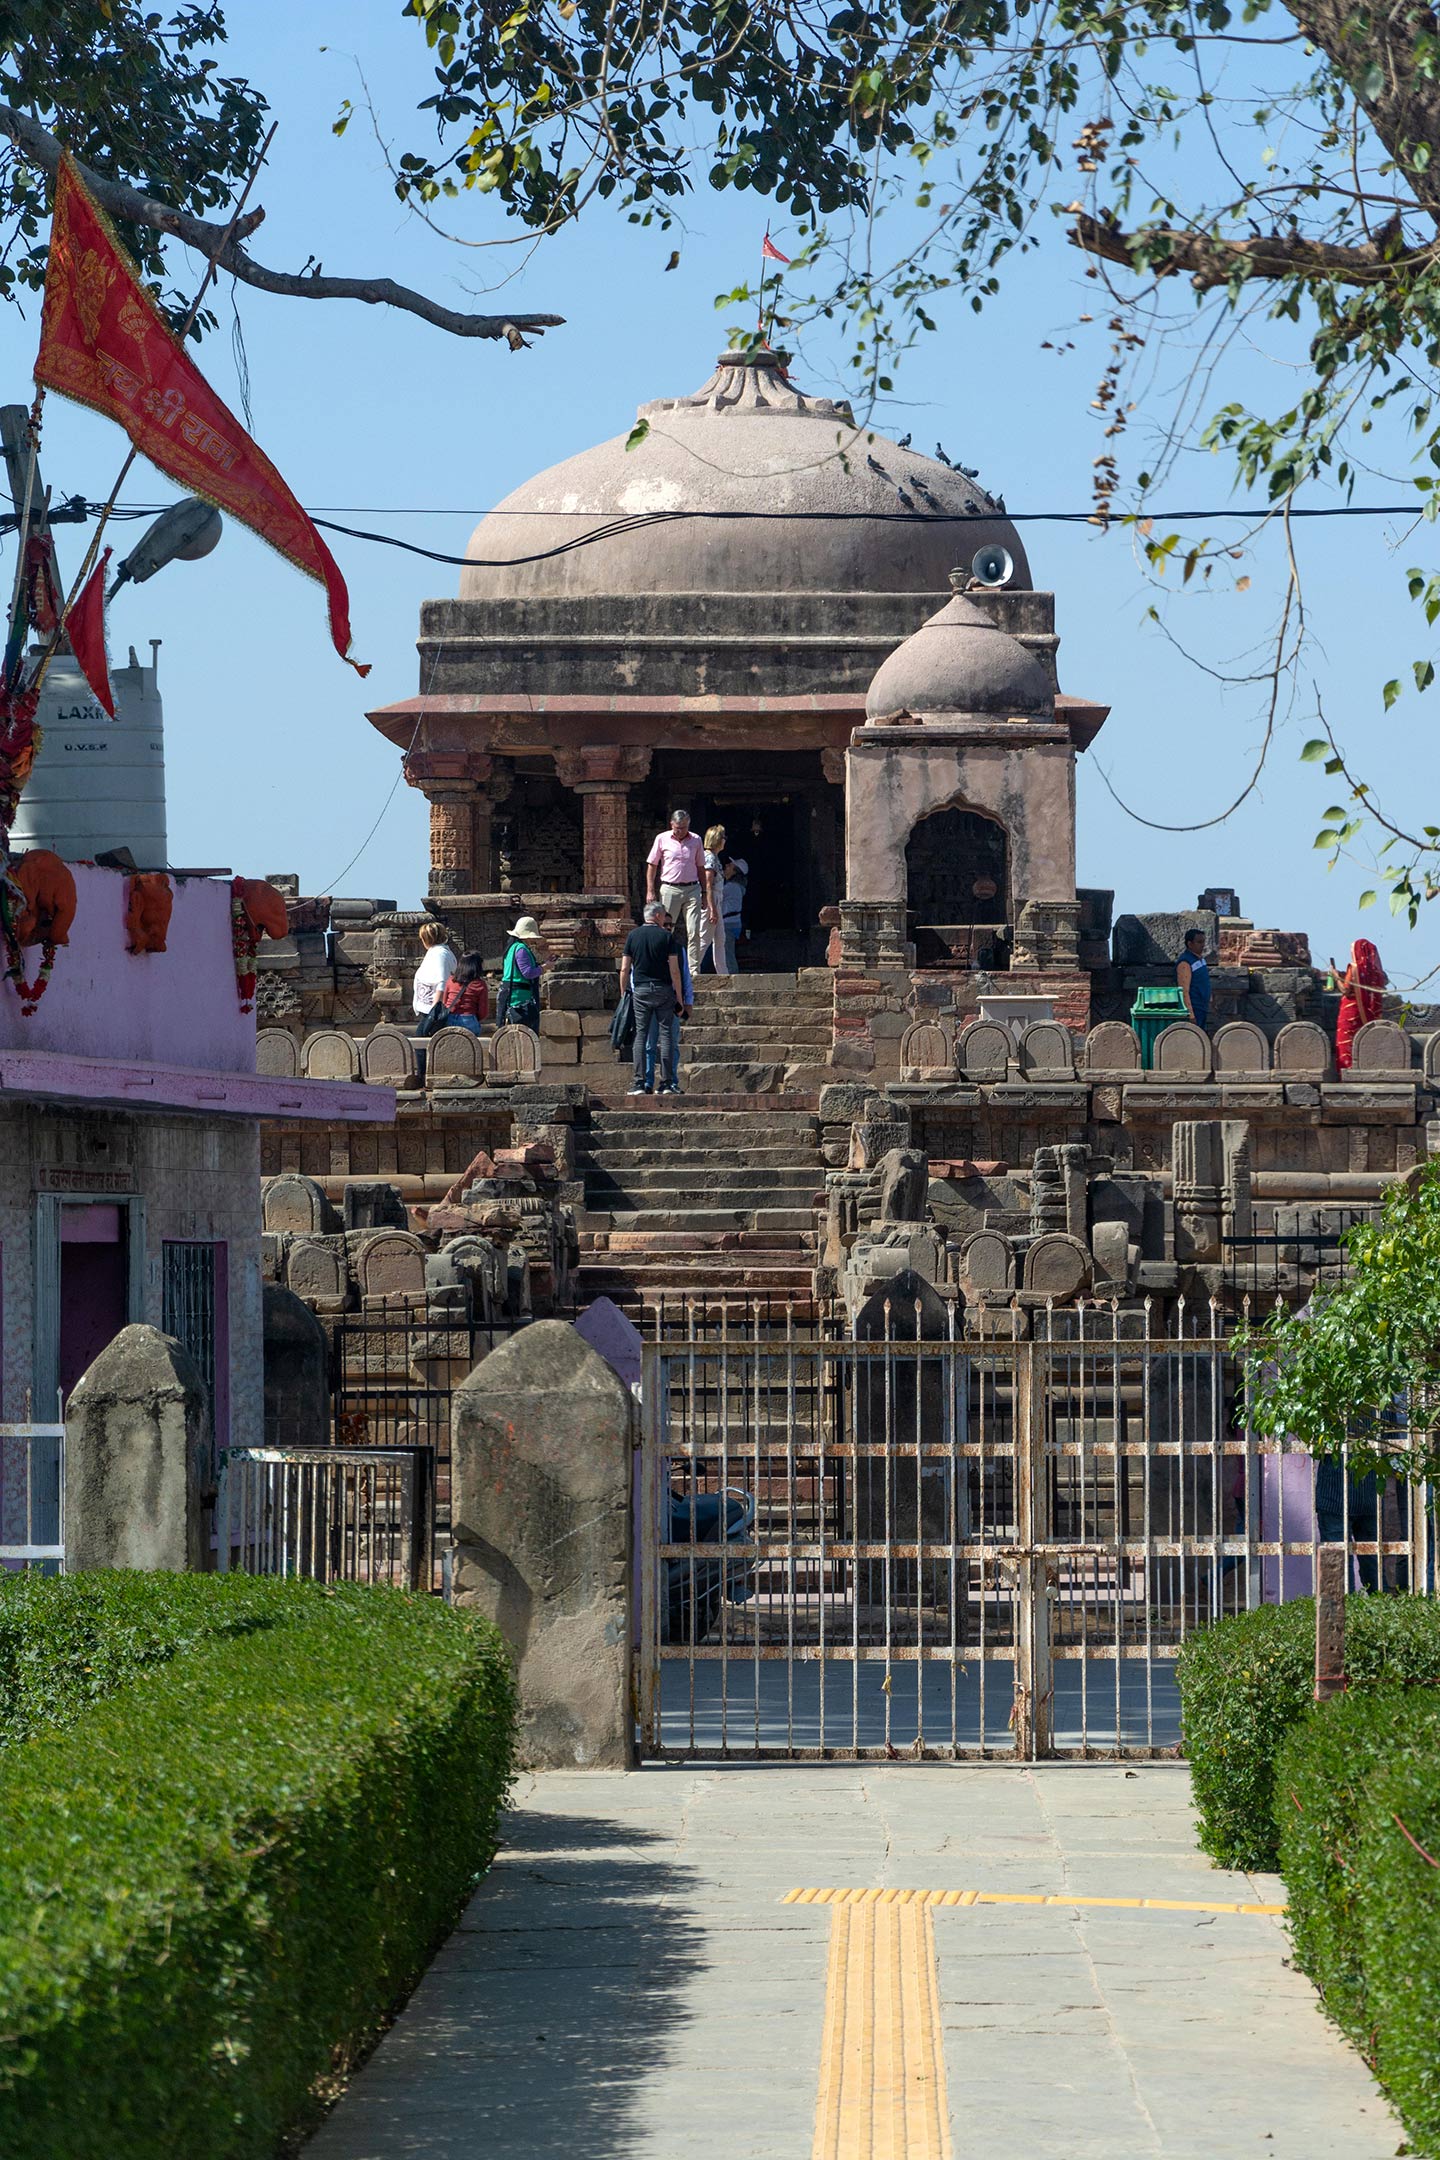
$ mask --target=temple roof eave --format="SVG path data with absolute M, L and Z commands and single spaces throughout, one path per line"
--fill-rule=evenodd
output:
M 789 693 L 749 696 L 724 695 L 546 694 L 512 693 L 426 693 L 372 710 L 366 715 L 371 725 L 400 750 L 538 751 L 550 746 L 568 748 L 603 740 L 662 748 L 691 748 L 708 739 L 720 747 L 747 746 L 770 749 L 842 746 L 864 717 L 864 695 L 853 693 Z

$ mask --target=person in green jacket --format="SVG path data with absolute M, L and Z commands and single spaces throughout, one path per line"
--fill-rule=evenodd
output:
M 539 1034 L 539 1005 L 540 963 L 534 948 L 539 942 L 539 925 L 533 916 L 525 915 L 520 918 L 509 933 L 511 941 L 505 957 L 501 980 L 502 1011 L 496 1016 L 506 1023 L 526 1026 Z

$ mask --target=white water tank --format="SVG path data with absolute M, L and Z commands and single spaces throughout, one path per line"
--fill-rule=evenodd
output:
M 44 846 L 70 861 L 89 859 L 110 849 L 128 848 L 139 868 L 161 868 L 168 864 L 162 708 L 155 665 L 141 665 L 131 648 L 130 665 L 111 671 L 116 717 L 113 722 L 94 696 L 71 653 L 58 652 L 47 671 L 36 716 L 44 738 L 20 801 L 10 843 L 16 850 Z

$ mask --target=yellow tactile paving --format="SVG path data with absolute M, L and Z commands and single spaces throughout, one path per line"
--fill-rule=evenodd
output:
M 1285 1903 L 1274 1903 L 1081 1896 L 1068 1893 L 1052 1894 L 1012 1893 L 971 1890 L 924 1891 L 920 1890 L 833 1888 L 799 1888 L 784 1894 L 783 1903 L 822 1903 L 837 1907 L 879 1905 L 881 1910 L 915 1907 L 993 1905 L 1052 1906 L 1196 1912 L 1267 1916 L 1281 1916 L 1289 1909 Z
M 813 2160 L 950 2160 L 949 2115 L 945 2087 L 931 1901 L 925 1893 L 822 1891 L 791 1893 L 787 1901 L 825 1902 L 833 1906 Z

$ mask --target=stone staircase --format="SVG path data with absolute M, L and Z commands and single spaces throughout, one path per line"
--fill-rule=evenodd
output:
M 577 1173 L 584 1179 L 580 1291 L 583 1301 L 603 1295 L 631 1308 L 658 1297 L 759 1298 L 809 1305 L 814 1261 L 814 1201 L 825 1185 L 815 1109 L 830 1038 L 829 972 L 818 969 L 796 976 L 701 978 L 693 1017 L 682 1033 L 681 1095 L 592 1104 L 588 1125 L 577 1129 Z

